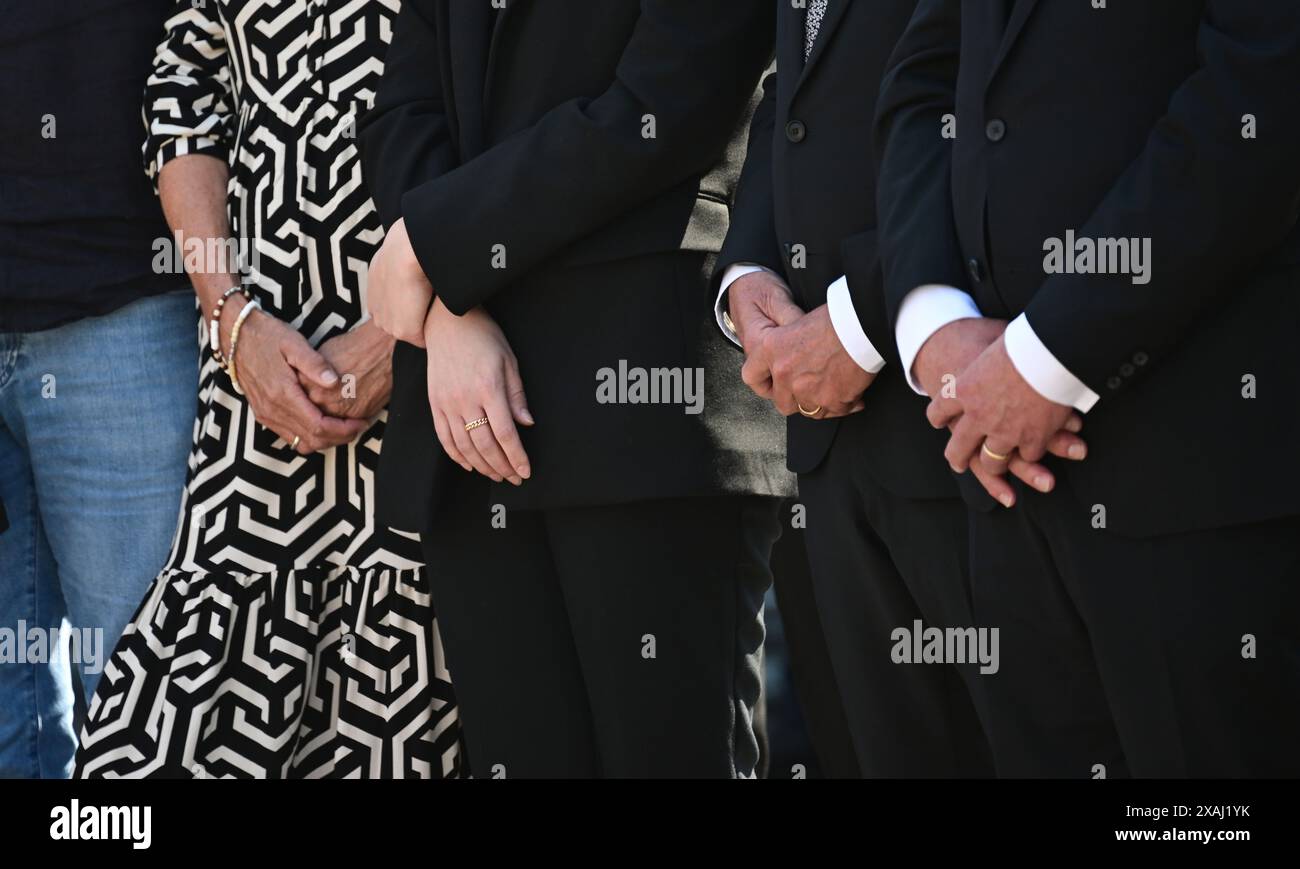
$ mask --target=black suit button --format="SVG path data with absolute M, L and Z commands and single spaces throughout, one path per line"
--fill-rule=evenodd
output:
M 785 130 L 788 140 L 793 143 L 800 143 L 806 138 L 807 132 L 806 126 L 802 121 L 796 120 L 792 120 L 786 125 Z
M 978 258 L 971 258 L 967 265 L 969 274 L 973 282 L 978 284 L 982 282 L 984 274 L 983 266 Z
M 1005 122 L 1000 119 L 993 119 L 986 124 L 986 135 L 989 141 L 996 143 L 1002 141 L 1006 134 L 1007 130 Z
M 1144 352 L 1139 351 L 1133 355 L 1132 360 L 1133 364 L 1140 367 L 1146 365 L 1149 361 L 1149 356 Z
M 1119 371 L 1120 375 L 1125 378 L 1130 378 L 1136 373 L 1136 369 L 1134 365 L 1129 363 L 1125 363 L 1120 366 Z
M 1108 389 L 1115 391 L 1119 390 L 1123 385 L 1123 380 L 1118 376 L 1111 376 L 1106 382 Z

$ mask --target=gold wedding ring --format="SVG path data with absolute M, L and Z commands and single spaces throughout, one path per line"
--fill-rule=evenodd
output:
M 291 444 L 290 445 L 291 449 L 296 450 L 299 445 L 301 441 L 301 437 L 299 435 L 295 435 Z
M 984 455 L 996 462 L 1001 463 L 1005 463 L 1009 461 L 1010 455 L 1003 455 L 996 453 L 988 447 L 987 440 L 983 444 L 981 449 Z
M 815 418 L 822 410 L 822 406 L 818 405 L 815 409 L 809 410 L 805 409 L 801 404 L 797 404 L 798 410 L 801 415 L 808 418 Z
M 468 432 L 478 428 L 489 424 L 490 420 L 485 417 L 483 417 L 464 424 L 464 430 Z

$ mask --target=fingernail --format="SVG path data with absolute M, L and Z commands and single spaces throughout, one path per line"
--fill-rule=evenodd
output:
M 529 479 L 531 474 L 531 469 L 529 465 L 525 464 L 517 468 L 520 476 L 524 479 Z
M 503 478 L 498 474 L 491 475 L 491 479 L 495 482 L 499 483 L 503 481 Z
M 532 425 L 536 423 L 530 412 L 526 407 L 521 410 L 521 415 L 527 425 Z
M 999 500 L 1004 507 L 1008 509 L 1014 507 L 1014 496 L 1008 493 L 1003 495 Z
M 332 385 L 338 381 L 338 375 L 333 370 L 327 369 L 322 372 L 320 379 L 325 385 Z
M 1044 493 L 1050 492 L 1053 482 L 1052 478 L 1046 475 L 1040 475 L 1035 478 L 1034 482 L 1035 488 Z
M 517 476 L 512 476 L 508 478 L 512 485 L 517 487 L 522 484 L 522 480 Z
M 1068 454 L 1071 459 L 1077 460 L 1081 460 L 1085 458 L 1087 454 L 1087 450 L 1085 446 L 1081 444 L 1074 444 L 1068 449 Z

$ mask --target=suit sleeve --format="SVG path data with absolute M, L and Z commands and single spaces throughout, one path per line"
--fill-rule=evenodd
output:
M 890 60 L 881 87 L 875 123 L 875 154 L 877 162 L 878 245 L 883 269 L 885 310 L 891 330 L 895 327 L 903 299 L 915 288 L 932 283 L 961 289 L 967 286 L 954 219 L 951 195 L 952 139 L 943 136 L 947 117 L 955 116 L 961 0 L 921 0 Z
M 401 206 L 415 253 L 439 297 L 454 313 L 464 313 L 617 216 L 705 171 L 718 159 L 752 99 L 755 87 L 771 55 L 773 17 L 767 3 L 736 4 L 727 0 L 642 0 L 640 14 L 608 90 L 592 97 L 570 100 L 551 109 L 532 125 L 460 167 L 407 191 Z M 500 268 L 496 255 L 504 253 L 506 268 Z
M 785 262 L 776 233 L 773 179 L 773 138 L 775 131 L 777 80 L 778 72 L 773 72 L 764 79 L 763 88 L 764 92 L 751 121 L 745 162 L 738 185 L 730 227 L 718 259 L 714 277 L 715 289 L 730 266 L 740 264 L 752 264 L 762 266 L 779 275 L 785 275 Z
M 1199 68 L 1174 92 L 1166 113 L 1152 129 L 1140 154 L 1103 197 L 1078 237 L 1150 239 L 1150 284 L 1135 286 L 1131 276 L 1050 275 L 1026 307 L 1026 317 L 1043 343 L 1063 365 L 1095 391 L 1136 351 L 1153 359 L 1172 348 L 1197 316 L 1236 293 L 1256 262 L 1293 230 L 1300 207 L 1300 117 L 1295 86 L 1300 79 L 1300 5 L 1292 0 L 1210 0 L 1199 30 L 1197 49 Z M 1242 135 L 1246 114 L 1256 117 L 1258 138 Z
M 444 175 L 457 164 L 457 155 L 440 88 L 440 55 L 433 0 L 405 0 L 395 22 L 393 36 L 385 62 L 385 72 L 372 109 L 361 121 L 359 135 L 364 176 L 384 227 L 388 228 L 402 216 L 402 196 L 410 189 Z
M 889 319 L 883 290 L 877 229 L 850 236 L 843 240 L 840 247 L 849 297 L 851 301 L 852 313 L 872 349 L 888 364 L 898 364 L 898 353 Z

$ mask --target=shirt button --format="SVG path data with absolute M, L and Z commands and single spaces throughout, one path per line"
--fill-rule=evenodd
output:
M 800 143 L 806 138 L 807 132 L 806 126 L 802 121 L 796 120 L 792 120 L 786 125 L 785 130 L 787 138 L 792 143 Z
M 1119 371 L 1120 375 L 1125 378 L 1131 377 L 1136 373 L 1136 369 L 1134 365 L 1129 363 L 1125 363 L 1120 366 Z
M 993 119 L 986 124 L 986 136 L 989 141 L 996 143 L 1002 141 L 1006 134 L 1007 130 L 1005 122 L 1000 119 Z
M 968 272 L 973 282 L 977 283 L 981 283 L 983 279 L 984 273 L 983 267 L 980 261 L 976 258 L 971 258 L 968 263 Z
M 1123 385 L 1122 379 L 1118 376 L 1111 376 L 1106 382 L 1108 389 L 1115 391 L 1119 390 Z
M 1149 356 L 1144 352 L 1139 351 L 1133 355 L 1132 360 L 1134 365 L 1141 367 L 1146 365 L 1149 361 Z

